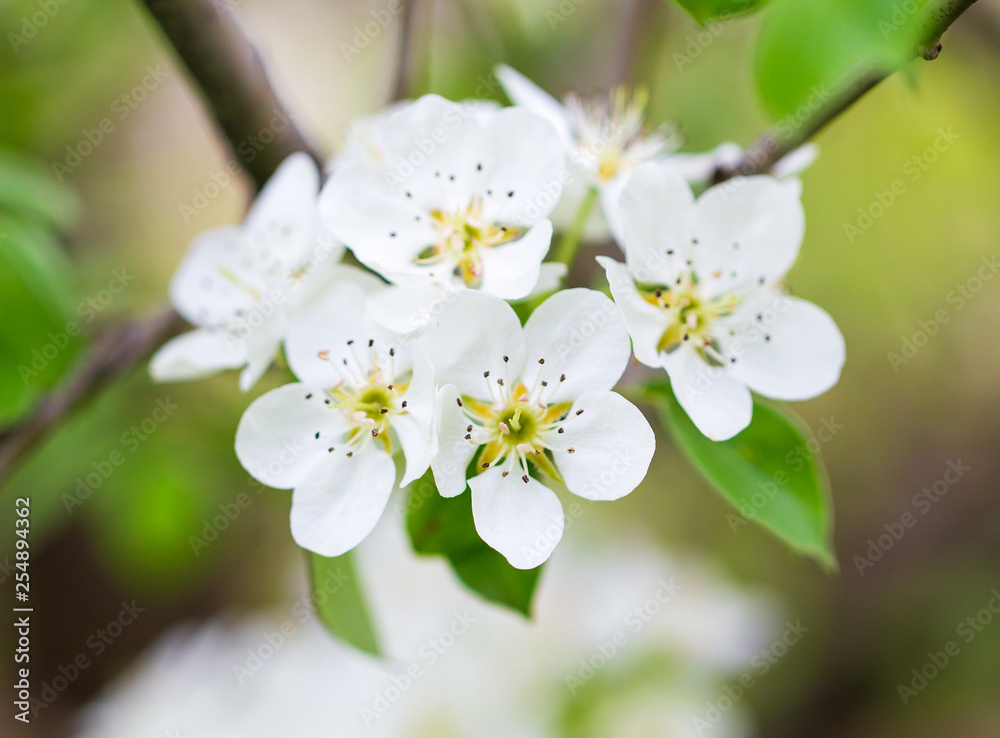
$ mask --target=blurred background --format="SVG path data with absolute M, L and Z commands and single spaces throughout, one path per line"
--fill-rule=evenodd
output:
M 727 658 L 642 663 L 614 658 L 601 670 L 600 700 L 563 683 L 615 628 L 584 632 L 542 670 L 550 735 L 897 737 L 1000 736 L 1000 612 L 1000 528 L 1000 332 L 1000 183 L 1000 1 L 981 0 L 948 32 L 940 59 L 883 83 L 817 138 L 821 156 L 802 176 L 808 228 L 802 254 L 789 280 L 793 291 L 830 311 L 846 337 L 849 358 L 841 382 L 825 396 L 795 407 L 811 428 L 832 480 L 839 573 L 827 574 L 754 525 L 734 525 L 731 510 L 664 440 L 644 485 L 615 506 L 589 505 L 542 579 L 538 625 L 483 614 L 486 632 L 557 633 L 559 623 L 586 616 L 559 582 L 593 541 L 621 558 L 612 579 L 631 571 L 630 542 L 648 541 L 646 587 L 618 593 L 609 624 L 656 593 L 658 580 L 673 573 L 675 557 L 692 562 L 741 609 L 729 619 L 704 617 L 716 629 L 697 633 L 698 617 L 670 625 L 673 652 L 698 639 L 730 648 Z M 236 423 L 248 403 L 231 374 L 195 384 L 153 385 L 143 371 L 117 383 L 33 453 L 0 492 L 0 582 L 11 593 L 15 497 L 32 497 L 33 679 L 51 684 L 82 653 L 89 661 L 17 735 L 71 736 L 80 709 L 120 678 L 148 681 L 171 653 L 218 651 L 224 669 L 205 688 L 233 689 L 232 670 L 303 594 L 302 559 L 288 532 L 289 493 L 253 487 L 232 452 Z M 190 239 L 200 231 L 241 219 L 251 188 L 224 171 L 231 156 L 142 6 L 126 0 L 0 0 L 0 312 L 0 428 L 11 422 L 63 374 L 101 326 L 159 305 Z M 457 100 L 482 92 L 496 62 L 507 62 L 558 96 L 570 88 L 591 93 L 624 76 L 650 90 L 649 122 L 678 121 L 689 151 L 704 151 L 723 141 L 749 142 L 769 125 L 752 78 L 757 17 L 741 18 L 707 32 L 676 6 L 656 0 L 631 3 L 608 0 L 445 0 L 423 3 L 415 24 L 413 95 L 433 91 Z M 332 154 L 352 118 L 379 110 L 390 99 L 399 31 L 396 19 L 372 34 L 383 0 L 216 0 L 218 12 L 237 12 L 268 60 L 272 79 L 302 127 Z M 349 675 L 376 668 L 318 633 L 304 634 L 303 656 L 329 647 L 329 663 L 298 668 L 289 650 L 289 673 Z M 379 603 L 374 616 L 390 634 L 406 619 L 389 611 L 464 596 L 454 578 Z M 512 668 L 481 639 L 461 640 L 451 657 L 484 684 Z M 745 673 L 755 678 L 723 720 L 699 731 L 697 724 Z M 424 705 L 474 699 L 442 677 L 410 697 Z M 694 682 L 669 676 L 682 668 L 710 675 L 703 690 L 675 710 L 673 698 Z M 789 621 L 804 630 L 763 673 L 757 658 L 786 636 Z M 221 531 L 211 521 L 243 492 L 253 501 Z M 172 699 L 180 714 L 190 694 L 153 688 L 131 700 Z M 929 680 L 918 677 L 951 640 L 959 649 Z M 682 718 L 629 723 L 648 703 Z M 125 627 L 107 629 L 133 601 L 143 610 Z M 394 735 L 446 735 L 414 723 L 394 727 Z M 373 692 L 338 707 L 355 720 Z M 615 56 L 616 39 L 628 31 L 629 63 Z M 907 512 L 917 520 L 903 535 L 886 539 Z M 277 370 L 254 390 L 255 396 L 285 381 Z M 428 631 L 447 626 L 454 610 L 443 607 Z M 400 658 L 412 658 L 425 633 L 407 640 Z M 13 630 L 0 629 L 1 652 L 13 653 Z M 12 659 L 2 657 L 0 679 L 13 683 Z M 511 690 L 510 699 L 530 714 L 530 704 Z M 369 565 L 371 581 L 393 566 Z M 550 655 L 511 648 L 541 662 Z M 3 734 L 14 723 L 6 701 Z M 393 567 L 409 566 L 402 546 Z M 22 274 L 42 275 L 26 289 Z

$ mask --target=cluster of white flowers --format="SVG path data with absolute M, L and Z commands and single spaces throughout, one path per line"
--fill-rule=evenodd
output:
M 197 329 L 168 343 L 154 358 L 151 371 L 158 380 L 188 379 L 242 366 L 241 387 L 250 389 L 282 347 L 297 382 L 266 393 L 250 405 L 238 427 L 235 452 L 249 472 L 267 485 L 293 490 L 291 528 L 299 545 L 329 557 L 350 551 L 374 529 L 396 484 L 395 451 L 405 460 L 400 487 L 431 471 L 442 496 L 458 496 L 470 487 L 475 524 L 482 539 L 520 569 L 543 564 L 561 537 L 565 520 L 553 484 L 589 500 L 615 500 L 633 491 L 645 476 L 655 449 L 655 435 L 639 410 L 613 390 L 633 353 L 640 363 L 667 370 L 680 403 L 705 435 L 721 441 L 741 431 L 751 420 L 751 390 L 778 399 L 805 399 L 834 385 L 844 360 L 843 339 L 826 312 L 783 293 L 781 281 L 799 253 L 804 221 L 798 181 L 761 176 L 733 180 L 694 197 L 690 181 L 706 179 L 719 151 L 697 158 L 675 154 L 669 131 L 644 132 L 642 98 L 618 91 L 603 103 L 570 97 L 565 107 L 508 67 L 497 71 L 515 106 L 503 108 L 486 101 L 452 102 L 431 94 L 356 123 L 321 190 L 319 172 L 305 155 L 292 155 L 266 186 L 241 227 L 219 229 L 198 237 L 172 283 L 173 304 Z M 614 301 L 592 289 L 559 289 L 567 265 L 544 262 L 566 209 L 583 211 L 599 200 L 606 225 L 625 253 L 626 264 L 602 257 Z M 340 263 L 344 245 L 367 270 Z M 535 307 L 523 325 L 510 302 Z

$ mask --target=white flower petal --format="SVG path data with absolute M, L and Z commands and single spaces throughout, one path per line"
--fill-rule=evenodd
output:
M 298 379 L 331 388 L 344 378 L 367 372 L 372 366 L 372 353 L 368 343 L 372 342 L 377 355 L 385 359 L 388 351 L 401 343 L 399 336 L 365 319 L 366 292 L 363 287 L 351 281 L 340 281 L 322 298 L 302 307 L 289 326 L 285 338 L 285 352 L 290 367 Z M 409 367 L 409 351 L 397 351 L 394 363 L 399 374 Z
M 505 478 L 499 468 L 494 467 L 468 481 L 472 491 L 472 508 L 476 528 L 483 541 L 503 555 L 513 567 L 520 569 L 533 569 L 546 561 L 563 535 L 564 515 L 558 496 L 539 482 L 530 478 L 526 484 L 514 470 Z
M 305 480 L 296 486 L 292 496 L 291 527 L 293 538 L 302 547 L 328 557 L 339 556 L 354 548 L 372 531 L 384 510 L 395 484 L 395 468 L 390 454 L 371 444 L 367 449 L 349 458 L 341 454 L 332 454 L 315 466 Z
M 630 271 L 640 283 L 671 284 L 688 256 L 695 211 L 694 198 L 686 181 L 666 163 L 649 162 L 638 167 L 630 177 L 622 192 L 619 204 L 626 260 Z
M 498 65 L 495 69 L 495 74 L 508 98 L 516 105 L 520 105 L 542 116 L 551 123 L 559 135 L 567 149 L 574 144 L 574 137 L 566 108 L 555 98 L 517 71 L 506 65 Z
M 406 413 L 399 415 L 394 415 L 391 422 L 398 435 L 406 462 L 405 473 L 399 486 L 403 487 L 424 474 L 427 470 L 436 451 L 433 431 L 436 399 L 436 387 L 434 379 L 434 368 L 421 347 L 415 345 L 412 349 L 413 365 L 411 378 L 402 397 L 407 403 Z
M 545 262 L 540 265 L 538 280 L 534 288 L 531 292 L 528 297 L 532 297 L 538 295 L 545 295 L 559 289 L 568 272 L 567 266 L 559 262 Z
M 349 426 L 340 412 L 324 405 L 325 394 L 319 388 L 304 384 L 290 384 L 268 392 L 253 402 L 244 413 L 237 429 L 235 446 L 237 457 L 249 473 L 264 484 L 285 489 L 294 487 L 304 479 L 315 461 L 331 453 L 327 449 L 337 446 Z
M 707 298 L 731 292 L 738 294 L 757 288 L 763 283 L 772 283 L 782 278 L 792 266 L 798 254 L 804 231 L 804 213 L 800 198 L 801 187 L 798 180 L 779 181 L 769 176 L 755 176 L 729 180 L 706 191 L 697 201 L 695 229 L 698 244 L 691 252 L 701 291 Z
M 554 459 L 569 492 L 590 500 L 615 500 L 627 495 L 639 485 L 645 477 L 655 450 L 655 436 L 647 420 L 635 406 L 617 393 L 606 391 L 585 393 L 577 400 L 562 427 L 563 433 L 552 432 L 545 438 L 555 453 Z
M 492 116 L 485 130 L 477 162 L 482 164 L 482 180 L 476 192 L 483 196 L 483 216 L 487 221 L 504 223 L 527 227 L 545 218 L 555 207 L 561 196 L 566 160 L 562 144 L 551 124 L 540 116 L 524 108 L 504 108 Z
M 700 183 L 708 181 L 719 167 L 733 168 L 740 164 L 744 155 L 743 149 L 738 145 L 732 142 L 724 142 L 711 151 L 703 153 L 673 154 L 669 158 L 669 164 L 678 170 L 688 182 Z
M 149 370 L 153 380 L 161 382 L 185 381 L 203 378 L 223 370 L 242 367 L 247 362 L 246 345 L 242 340 L 222 331 L 197 329 L 175 337 L 162 346 L 151 359 Z
M 467 207 L 484 174 L 478 167 L 484 146 L 485 125 L 499 112 L 488 112 L 481 106 L 453 102 L 436 95 L 425 95 L 388 121 L 385 128 L 388 174 L 398 190 L 411 192 L 413 201 L 427 210 L 460 211 Z
M 446 385 L 438 392 L 435 420 L 438 451 L 431 464 L 437 490 L 443 497 L 450 498 L 461 494 L 467 488 L 466 471 L 478 447 L 466 438 L 468 421 L 457 401 L 460 393 L 455 385 Z
M 693 348 L 683 346 L 667 356 L 665 367 L 670 377 L 675 396 L 682 407 L 701 432 L 712 440 L 720 441 L 731 438 L 749 425 L 753 408 L 752 397 L 746 385 L 724 368 L 710 367 L 701 359 Z
M 772 398 L 783 400 L 805 400 L 824 393 L 836 384 L 845 361 L 845 343 L 842 335 L 832 318 L 822 309 L 807 301 L 784 295 L 771 293 L 757 296 L 743 305 L 730 324 L 739 338 L 731 340 L 726 350 L 732 352 L 737 339 L 742 345 L 737 360 L 731 367 L 733 374 L 755 391 Z
M 429 324 L 418 344 L 426 351 L 436 369 L 438 385 L 455 384 L 461 394 L 481 398 L 488 398 L 495 379 L 504 377 L 507 371 L 511 380 L 519 376 L 524 365 L 526 346 L 520 322 L 514 310 L 500 298 L 474 290 L 464 290 Z M 488 371 L 493 374 L 489 381 L 482 375 Z
M 603 214 L 608 231 L 617 244 L 625 243 L 624 227 L 623 223 L 624 219 L 621 210 L 621 196 L 633 172 L 624 172 L 600 186 L 600 209 Z
M 771 174 L 775 177 L 782 179 L 797 175 L 812 165 L 819 155 L 819 149 L 817 145 L 812 143 L 808 143 L 795 149 L 787 154 L 772 167 Z
M 553 231 L 552 223 L 547 220 L 543 220 L 534 225 L 521 239 L 484 250 L 482 257 L 483 271 L 481 290 L 509 300 L 521 299 L 529 295 L 538 283 L 541 264 L 549 250 Z
M 541 395 L 550 404 L 572 400 L 590 390 L 611 389 L 625 371 L 631 351 L 627 327 L 620 311 L 608 297 L 594 290 L 575 288 L 558 292 L 535 309 L 524 327 L 524 334 L 527 344 L 527 361 L 521 378 L 529 389 L 540 379 L 548 382 L 548 390 Z
M 247 364 L 240 376 L 239 384 L 242 391 L 246 392 L 250 390 L 269 368 L 280 348 L 282 337 L 285 333 L 288 324 L 287 315 L 284 311 L 276 310 L 270 317 L 266 319 L 258 326 L 250 328 L 246 336 L 245 342 L 247 354 Z
M 350 248 L 360 261 L 390 280 L 427 273 L 427 269 L 414 264 L 415 257 L 426 247 L 436 242 L 437 237 L 428 212 L 403 191 L 397 191 L 388 180 L 384 170 L 371 166 L 355 165 L 338 169 L 325 186 L 320 196 L 319 209 L 327 228 Z
M 297 151 L 285 159 L 265 185 L 255 200 L 244 221 L 244 234 L 251 244 L 268 243 L 274 256 L 287 266 L 293 265 L 306 256 L 313 244 L 319 223 L 316 201 L 319 190 L 319 173 L 316 165 L 309 156 Z
M 366 311 L 369 318 L 375 323 L 391 331 L 405 336 L 419 334 L 434 316 L 441 313 L 462 288 L 450 283 L 445 285 L 431 283 L 423 285 L 414 284 L 392 285 L 370 295 L 366 303 Z
M 200 326 L 224 326 L 236 319 L 238 313 L 248 311 L 254 303 L 254 292 L 262 292 L 265 281 L 263 265 L 265 259 L 261 251 L 246 244 L 239 228 L 228 226 L 200 233 L 192 242 L 170 285 L 171 303 L 188 322 Z
M 663 360 L 658 349 L 659 344 L 668 323 L 663 311 L 650 304 L 639 295 L 632 277 L 625 265 L 603 256 L 598 256 L 597 260 L 605 269 L 613 298 L 622 313 L 632 341 L 632 348 L 638 361 L 653 368 L 663 367 Z

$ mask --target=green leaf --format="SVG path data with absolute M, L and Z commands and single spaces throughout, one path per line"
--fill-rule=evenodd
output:
M 529 617 L 534 593 L 542 567 L 529 570 L 520 570 L 512 567 L 502 555 L 483 542 L 475 528 L 469 497 L 464 494 L 454 498 L 444 498 L 437 491 L 432 474 L 428 472 L 410 487 L 407 515 L 407 529 L 415 552 L 424 555 L 441 555 L 446 558 L 459 578 L 471 589 L 489 601 L 511 608 Z
M 83 324 L 73 313 L 73 286 L 68 263 L 48 228 L 23 221 L 0 212 L 0 313 L 5 319 L 0 322 L 0 427 L 11 421 L 30 406 L 41 391 L 53 385 L 71 364 L 79 348 Z
M 770 114 L 792 128 L 826 101 L 835 97 L 867 73 L 889 73 L 913 57 L 918 43 L 914 20 L 925 0 L 912 0 L 912 4 L 887 0 L 772 0 L 762 22 L 755 50 L 755 76 L 763 105 Z
M 699 23 L 703 25 L 712 20 L 716 19 L 727 20 L 731 17 L 755 10 L 766 0 L 674 0 Z
M 310 579 L 310 590 L 317 617 L 331 634 L 360 650 L 376 656 L 381 655 L 375 630 L 371 620 L 351 552 L 331 559 L 306 550 Z
M 0 148 L 0 209 L 15 213 L 23 219 L 31 219 L 61 229 L 68 227 L 75 218 L 77 211 L 77 202 L 71 190 L 59 183 L 40 161 L 33 157 L 13 150 Z
M 664 423 L 672 433 L 678 445 L 704 477 L 746 518 L 755 521 L 776 535 L 793 549 L 814 558 L 829 570 L 837 567 L 830 539 L 832 523 L 832 504 L 827 475 L 819 457 L 811 452 L 801 421 L 776 405 L 755 398 L 752 423 L 746 429 L 730 440 L 717 442 L 709 439 L 700 432 L 677 401 L 669 382 L 663 380 L 648 384 L 644 394 L 656 404 Z

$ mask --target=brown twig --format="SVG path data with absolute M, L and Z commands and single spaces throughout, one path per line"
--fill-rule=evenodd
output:
M 646 0 L 624 0 L 618 4 L 619 17 L 607 73 L 607 83 L 609 88 L 627 83 L 631 78 L 638 42 L 642 31 L 641 22 L 643 18 Z
M 322 169 L 324 158 L 295 126 L 294 116 L 285 110 L 269 81 L 259 55 L 237 23 L 231 6 L 206 0 L 143 0 L 188 70 L 205 103 L 242 166 L 259 189 L 284 159 L 294 151 L 306 151 Z M 0 434 L 0 486 L 8 478 L 14 466 L 65 419 L 117 379 L 127 375 L 186 325 L 181 317 L 170 307 L 159 308 L 147 316 L 107 327 L 96 338 L 85 359 L 57 387 L 14 425 Z
M 324 158 L 297 127 L 294 115 L 282 104 L 270 83 L 259 53 L 240 27 L 235 11 L 230 3 L 207 0 L 142 0 L 188 71 L 225 139 L 229 142 L 236 158 L 260 188 L 281 162 L 293 152 L 303 151 L 311 155 L 322 170 Z
M 393 101 L 399 101 L 408 98 L 411 92 L 414 62 L 414 49 L 413 38 L 416 21 L 418 0 L 402 0 L 403 10 L 400 25 L 398 52 L 392 94 Z
M 98 336 L 78 370 L 65 378 L 59 386 L 36 405 L 30 414 L 0 436 L 0 485 L 7 478 L 17 462 L 63 420 L 115 381 L 128 373 L 184 327 L 185 323 L 177 313 L 168 307 L 164 307 L 141 319 L 117 324 L 106 329 Z
M 714 181 L 721 182 L 734 176 L 762 174 L 769 172 L 778 161 L 807 142 L 828 124 L 837 118 L 866 93 L 896 71 L 889 69 L 875 72 L 869 71 L 859 74 L 832 98 L 829 103 L 806 115 L 801 122 L 784 121 L 757 139 L 747 147 L 742 163 L 732 168 L 721 168 L 715 172 Z M 918 42 L 912 57 L 930 60 L 936 58 L 941 48 L 940 39 L 945 32 L 976 0 L 930 0 L 920 10 L 913 23 Z

